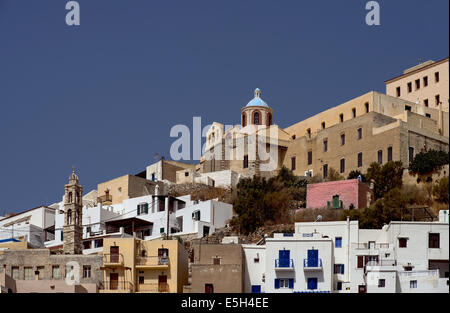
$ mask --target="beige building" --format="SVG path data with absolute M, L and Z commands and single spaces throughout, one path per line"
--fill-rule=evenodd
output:
M 195 164 L 188 164 L 180 162 L 170 160 L 166 160 L 162 157 L 159 161 L 146 167 L 146 179 L 153 181 L 160 181 L 165 180 L 173 183 L 177 182 L 176 172 L 182 170 L 191 170 L 195 169 Z
M 243 176 L 270 176 L 283 165 L 290 169 L 298 176 L 316 176 L 326 179 L 331 167 L 346 177 L 353 169 L 365 172 L 372 162 L 383 163 L 400 160 L 406 168 L 415 154 L 425 149 L 448 150 L 449 136 L 449 126 L 448 113 L 438 109 L 372 91 L 322 112 L 284 129 L 273 124 L 273 110 L 268 110 L 265 102 L 260 99 L 261 92 L 257 89 L 254 100 L 241 110 L 241 126 L 235 126 L 225 132 L 222 124 L 214 123 L 207 134 L 206 151 L 199 164 L 202 173 L 231 170 Z M 271 148 L 271 156 L 276 156 L 276 170 L 262 170 L 263 163 L 256 152 L 256 158 L 249 157 L 248 138 L 255 135 L 259 138 L 265 138 L 266 149 Z M 261 121 L 248 118 L 248 108 L 253 109 L 256 104 L 262 105 L 257 114 L 270 115 L 270 125 L 266 124 L 269 118 Z M 227 146 L 231 153 L 227 155 Z M 238 149 L 243 151 L 239 156 Z
M 99 292 L 108 293 L 131 293 L 135 292 L 146 293 L 174 293 L 181 292 L 188 279 L 188 259 L 187 252 L 183 246 L 176 240 L 149 240 L 145 241 L 133 238 L 110 238 L 104 239 L 103 254 L 103 268 L 102 266 L 103 284 Z
M 184 288 L 184 293 L 242 293 L 244 284 L 243 277 L 243 265 L 244 259 L 242 245 L 234 243 L 226 244 L 199 244 L 194 247 L 194 262 L 191 266 L 192 277 L 190 285 Z
M 96 293 L 101 283 L 101 275 L 102 257 L 97 255 L 52 255 L 48 249 L 9 249 L 0 254 L 0 282 L 4 289 L 19 293 L 42 292 L 46 293 L 61 292 L 89 292 Z M 75 283 L 71 284 L 66 284 L 66 278 L 69 278 Z
M 154 182 L 142 177 L 127 174 L 123 176 L 98 184 L 97 190 L 98 194 L 98 202 L 106 205 L 122 203 L 124 200 L 138 197 L 148 195 L 153 195 L 155 191 L 155 187 L 158 183 L 163 189 L 163 184 L 161 183 Z
M 432 108 L 439 109 L 440 104 L 442 104 L 442 110 L 449 112 L 449 57 L 438 61 L 431 60 L 419 64 L 413 67 L 404 70 L 402 74 L 386 81 L 386 94 L 392 96 L 404 99 L 415 103 L 419 103 Z

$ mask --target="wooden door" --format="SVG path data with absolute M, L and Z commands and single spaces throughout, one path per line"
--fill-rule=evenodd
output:
M 117 246 L 111 246 L 110 249 L 110 255 L 111 263 L 119 263 L 119 247 Z
M 116 290 L 118 289 L 119 275 L 118 273 L 110 273 L 110 290 Z

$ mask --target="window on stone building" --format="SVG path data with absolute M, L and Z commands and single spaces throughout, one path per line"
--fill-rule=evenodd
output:
M 296 157 L 291 157 L 291 169 L 293 172 L 296 168 Z
M 89 265 L 84 265 L 83 268 L 83 278 L 90 278 L 91 276 L 91 266 Z
M 409 162 L 413 162 L 412 161 L 414 157 L 414 149 L 413 147 L 409 147 L 408 153 L 409 157 Z
M 323 166 L 323 177 L 325 180 L 328 176 L 328 166 L 329 165 L 325 164 Z
M 325 153 L 328 149 L 328 141 L 329 140 L 325 139 L 323 141 L 323 150 Z
M 424 99 L 424 103 L 425 107 L 428 107 L 429 106 L 429 102 L 428 99 Z
M 440 95 L 436 95 L 435 98 L 435 104 L 437 107 L 440 103 Z
M 435 82 L 438 83 L 439 81 L 439 72 L 435 72 Z
M 352 108 L 352 114 L 353 118 L 356 118 L 356 108 Z
M 362 139 L 362 128 L 358 128 L 357 131 L 357 138 L 358 140 Z
M 310 151 L 312 150 L 308 151 L 307 157 L 308 165 L 311 165 L 312 163 L 312 151 Z
M 213 258 L 213 265 L 220 265 L 221 263 L 221 259 L 219 258 Z
M 397 97 L 400 97 L 401 95 L 401 88 L 399 87 L 396 88 L 396 93 Z
M 339 117 L 341 124 L 344 120 L 344 115 L 341 113 L 339 116 Z
M 344 158 L 340 160 L 340 173 L 344 173 L 345 171 L 345 160 Z
M 365 104 L 365 108 L 367 114 L 369 111 L 369 103 L 367 102 Z
M 52 278 L 55 279 L 59 279 L 60 277 L 60 269 L 59 265 L 53 265 L 52 268 Z
M 185 177 L 188 177 L 189 176 L 189 172 L 185 172 Z
M 323 130 L 324 128 L 325 130 L 326 126 L 325 122 L 322 122 L 321 124 Z
M 416 79 L 418 80 L 415 80 L 415 88 L 416 90 L 420 89 L 420 79 Z
M 387 161 L 389 162 L 393 160 L 393 147 L 388 147 L 388 157 Z
M 410 283 L 410 288 L 412 289 L 416 289 L 417 287 L 417 280 L 411 280 Z
M 37 266 L 37 268 L 36 272 L 38 272 L 38 279 L 40 280 L 44 279 L 45 271 L 45 267 L 43 266 Z
M 424 87 L 428 86 L 428 76 L 424 76 L 423 79 L 423 83 Z
M 245 155 L 244 157 L 243 164 L 243 168 L 248 168 L 248 155 Z
M 384 288 L 385 286 L 385 279 L 379 279 L 378 282 L 378 287 L 380 288 Z
M 292 135 L 292 139 L 295 140 L 296 139 L 296 135 Z
M 144 276 L 139 276 L 138 281 L 139 284 L 144 284 L 145 281 Z
M 96 248 L 103 247 L 103 239 L 98 239 L 94 241 L 94 247 Z
M 33 268 L 31 267 L 24 267 L 24 279 L 27 280 L 33 280 L 34 278 L 33 272 Z
M 12 272 L 12 278 L 15 280 L 19 280 L 19 267 L 17 266 L 13 266 L 11 270 Z
M 307 134 L 308 138 L 311 138 L 311 130 L 309 127 L 307 130 Z
M 431 114 L 427 113 L 424 115 L 428 118 L 431 118 Z
M 378 150 L 378 154 L 377 152 L 378 158 L 378 163 L 381 164 L 383 163 L 383 152 L 382 150 Z
M 246 115 L 244 112 L 242 115 L 242 127 L 246 127 Z
M 255 125 L 259 125 L 260 123 L 260 116 L 259 112 L 254 112 L 253 116 L 253 120 Z
M 341 146 L 345 145 L 345 134 L 341 134 L 341 138 L 340 136 L 341 140 Z
M 406 111 L 410 111 L 411 113 L 411 106 L 407 105 L 405 105 L 405 109 Z
M 361 167 L 363 162 L 362 160 L 363 156 L 363 153 L 361 152 L 359 152 L 357 156 L 357 167 Z
M 272 124 L 272 117 L 271 113 L 268 113 L 267 116 L 267 126 L 273 125 Z
M 408 93 L 412 92 L 412 82 L 408 82 L 407 85 Z
M 429 248 L 440 248 L 440 234 L 438 233 L 429 233 Z

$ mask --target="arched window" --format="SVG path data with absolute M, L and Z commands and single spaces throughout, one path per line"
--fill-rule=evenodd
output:
M 69 209 L 67 212 L 67 224 L 70 225 L 71 225 L 72 221 L 72 211 Z
M 259 112 L 254 112 L 253 117 L 253 124 L 258 125 L 260 125 L 260 116 Z
M 69 191 L 68 196 L 68 203 L 72 203 L 73 196 L 71 191 L 70 193 Z
M 141 253 L 141 257 L 146 257 L 147 255 L 147 254 L 146 250 L 142 250 Z
M 272 117 L 271 113 L 268 113 L 267 116 L 267 124 L 266 122 L 267 126 L 273 125 L 272 124 Z
M 242 115 L 242 127 L 245 127 L 246 125 L 246 115 L 244 112 Z

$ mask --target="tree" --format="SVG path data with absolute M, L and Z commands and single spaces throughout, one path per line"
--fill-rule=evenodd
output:
M 341 175 L 338 172 L 338 171 L 331 167 L 330 166 L 328 173 L 328 181 L 335 181 L 344 180 L 345 178 Z
M 443 165 L 449 164 L 449 156 L 448 152 L 433 150 L 421 152 L 415 156 L 409 165 L 409 171 L 410 175 L 418 175 L 417 183 L 423 182 L 425 190 L 427 190 L 430 204 L 432 202 L 433 184 L 432 179 L 432 175 L 440 171 Z
M 366 175 L 365 175 L 358 170 L 352 170 L 349 174 L 347 178 L 348 179 L 357 179 L 360 175 L 361 177 L 363 182 L 366 182 Z
M 437 184 L 434 185 L 433 190 L 433 195 L 436 201 L 442 203 L 449 205 L 449 177 L 445 176 L 438 181 Z
M 417 174 L 422 181 L 426 180 L 426 178 L 431 177 L 432 174 L 435 173 L 441 169 L 443 165 L 449 164 L 449 156 L 448 152 L 435 150 L 430 150 L 428 151 L 422 152 L 416 155 L 410 163 L 409 166 L 409 170 L 410 174 L 415 175 Z
M 294 175 L 289 169 L 282 167 L 276 177 L 268 179 L 257 177 L 240 179 L 233 197 L 233 207 L 236 214 L 229 223 L 242 234 L 247 234 L 256 230 L 257 228 L 269 223 L 279 223 L 290 222 L 289 206 L 292 200 L 302 201 L 306 201 L 306 180 Z
M 367 171 L 366 177 L 367 181 L 373 181 L 374 185 L 374 191 L 376 198 L 382 198 L 386 193 L 395 188 L 402 186 L 403 167 L 401 161 L 390 161 L 383 165 L 376 162 L 371 163 Z

